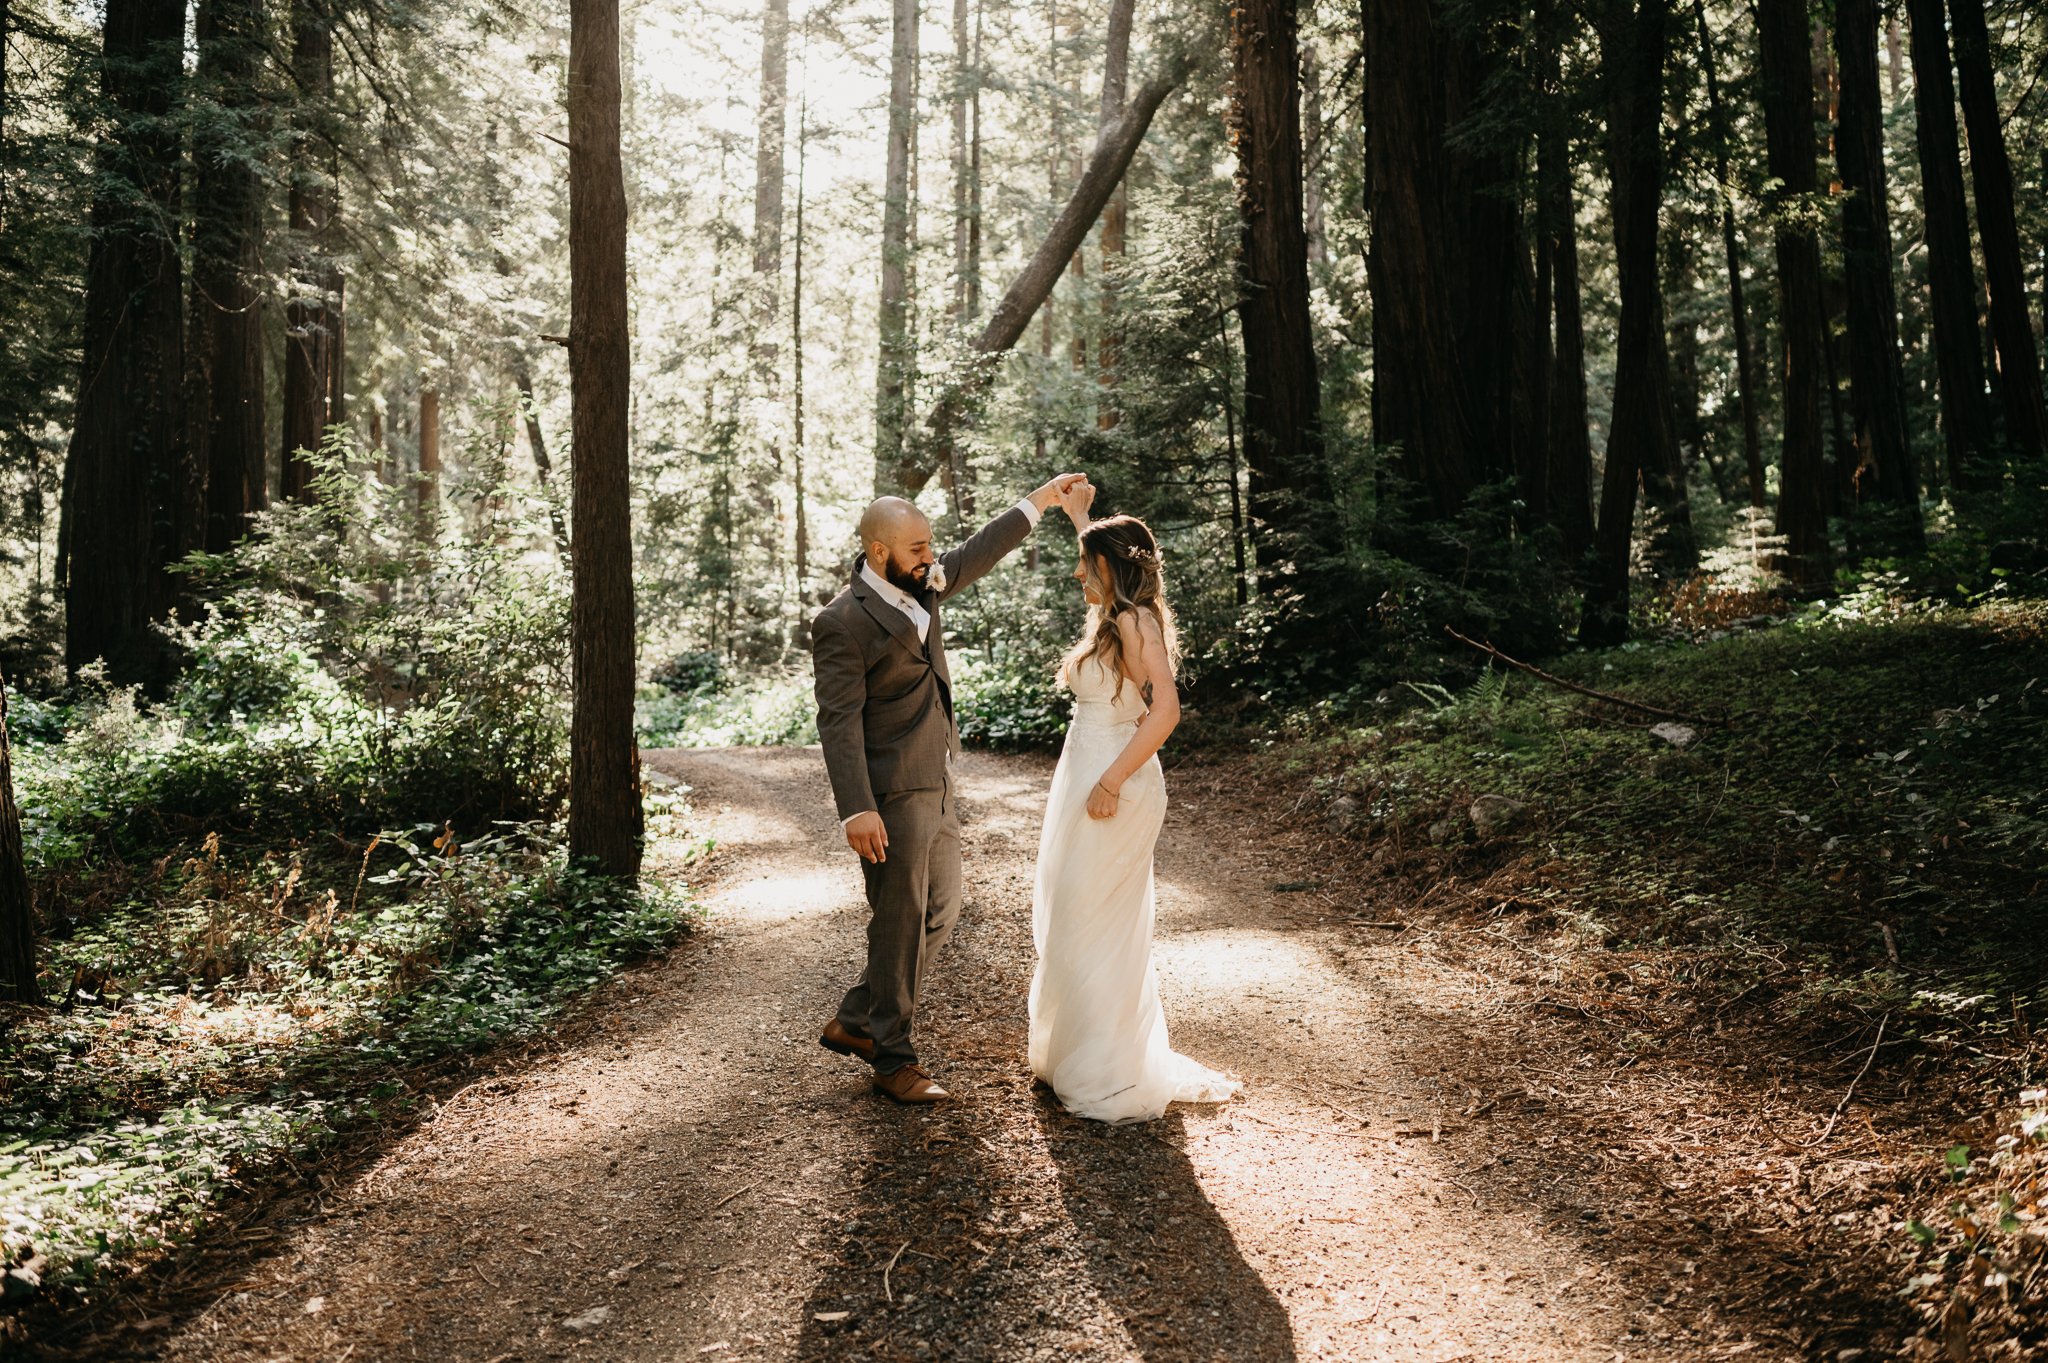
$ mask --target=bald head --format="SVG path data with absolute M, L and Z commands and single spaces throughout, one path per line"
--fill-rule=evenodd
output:
M 929 523 L 926 517 L 912 502 L 897 496 L 884 496 L 875 500 L 866 508 L 859 522 L 858 532 L 864 549 L 879 543 L 891 549 L 900 548 L 906 539 L 929 538 Z
M 911 502 L 901 497 L 886 496 L 874 500 L 862 514 L 858 529 L 864 556 L 871 568 L 901 589 L 914 593 L 923 589 L 933 560 L 929 519 Z

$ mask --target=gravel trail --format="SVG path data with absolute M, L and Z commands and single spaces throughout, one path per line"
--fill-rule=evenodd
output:
M 1519 1166 L 1494 1102 L 1518 1077 L 1442 1070 L 1446 1040 L 1499 1012 L 1490 982 L 1304 902 L 1288 867 L 1223 788 L 1176 776 L 1159 858 L 1158 964 L 1176 1047 L 1247 1080 L 1244 1099 L 1135 1127 L 1107 1128 L 1065 1117 L 1023 1067 L 1031 869 L 1049 761 L 971 754 L 963 761 L 967 902 L 961 930 L 932 971 L 918 1037 L 929 1068 L 960 1097 L 937 1110 L 901 1110 L 868 1093 L 864 1069 L 817 1047 L 815 1036 L 856 967 L 865 915 L 857 867 L 838 835 L 816 749 L 650 751 L 648 767 L 692 786 L 697 828 L 719 843 L 705 882 L 710 924 L 665 959 L 630 972 L 587 1005 L 598 1020 L 536 1067 L 483 1081 L 441 1105 L 206 1311 L 161 1341 L 159 1356 L 199 1363 L 278 1359 L 605 1359 L 1571 1360 L 1668 1357 L 1641 1279 L 1602 1238 L 1614 1210 L 1555 1170 Z

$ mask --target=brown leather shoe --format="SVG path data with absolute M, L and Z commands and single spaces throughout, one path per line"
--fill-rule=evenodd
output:
M 873 1039 L 853 1032 L 842 1025 L 836 1017 L 827 1023 L 819 1039 L 820 1046 L 840 1054 L 854 1057 L 871 1064 L 874 1058 L 875 1044 Z
M 935 1082 L 917 1064 L 907 1064 L 887 1074 L 876 1074 L 873 1079 L 874 1090 L 902 1104 L 930 1104 L 950 1099 L 950 1093 Z

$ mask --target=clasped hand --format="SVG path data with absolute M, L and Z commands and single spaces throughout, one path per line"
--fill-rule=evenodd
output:
M 1087 812 L 1091 818 L 1100 820 L 1112 817 L 1117 813 L 1120 801 L 1120 793 L 1107 788 L 1099 779 L 1091 788 L 1087 806 Z

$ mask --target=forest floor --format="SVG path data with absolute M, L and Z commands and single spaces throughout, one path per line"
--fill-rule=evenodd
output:
M 1160 848 L 1157 956 L 1176 1046 L 1247 1081 L 1241 1100 L 1118 1129 L 1067 1118 L 1024 1068 L 1030 887 L 1048 760 L 971 754 L 963 764 L 968 900 L 961 930 L 932 973 L 919 1037 L 929 1067 L 960 1096 L 938 1109 L 900 1109 L 869 1093 L 864 1071 L 814 1040 L 856 965 L 865 917 L 857 867 L 840 841 L 815 748 L 649 752 L 648 768 L 694 787 L 695 834 L 715 836 L 705 929 L 602 989 L 544 1051 L 496 1068 L 217 1261 L 199 1310 L 152 1318 L 140 1304 L 67 1356 L 227 1360 L 807 1359 L 1482 1360 L 1883 1357 L 1907 1328 L 1882 1246 L 1898 1216 L 1882 1192 L 1889 1148 L 1858 1136 L 1846 1161 L 1777 1135 L 1816 1130 L 1840 1097 L 1839 1055 L 1800 1066 L 1677 1046 L 1647 1056 L 1594 1008 L 1561 1005 L 1554 984 L 1512 967 L 1543 948 L 1505 930 L 1410 915 L 1414 887 L 1347 874 L 1343 851 L 1235 762 L 1190 761 L 1168 777 L 1174 801 Z

